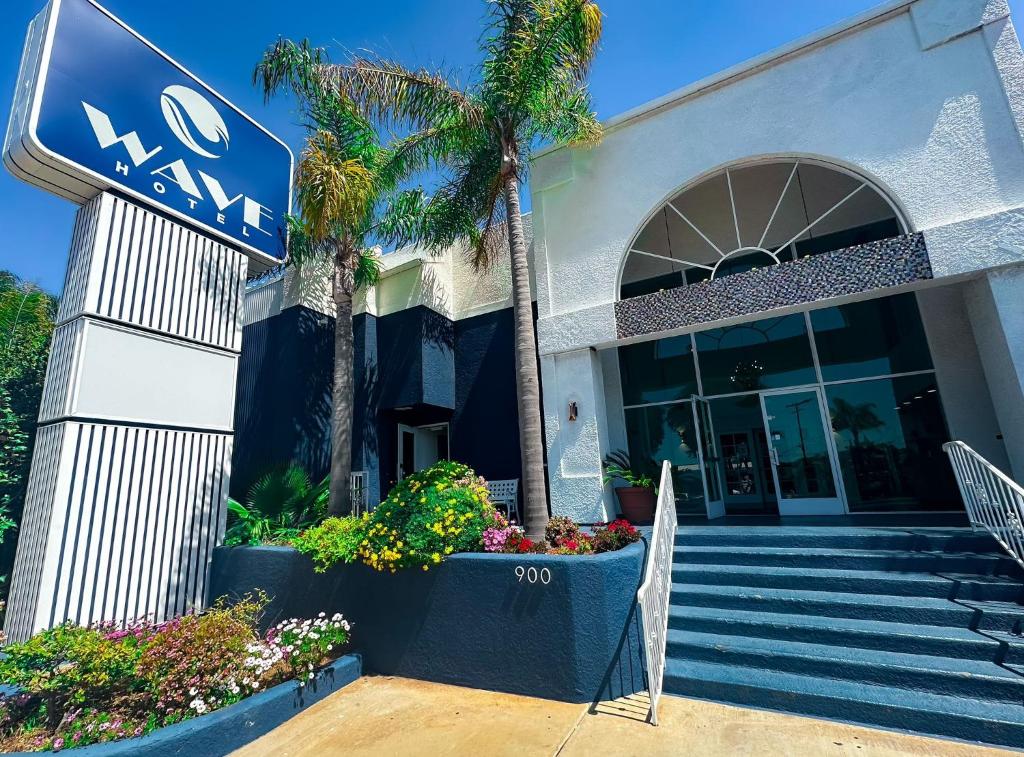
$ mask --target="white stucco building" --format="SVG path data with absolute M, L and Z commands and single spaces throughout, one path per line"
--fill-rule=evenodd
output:
M 538 317 L 552 509 L 586 521 L 607 519 L 615 508 L 601 480 L 601 459 L 609 450 L 628 449 L 632 456 L 675 457 L 680 489 L 694 500 L 693 512 L 837 513 L 958 506 L 954 491 L 925 493 L 914 482 L 872 481 L 881 458 L 897 454 L 896 468 L 907 468 L 911 435 L 937 434 L 964 440 L 1002 469 L 1024 477 L 1024 181 L 1024 59 L 1004 2 L 921 0 L 886 5 L 609 120 L 603 141 L 593 149 L 552 148 L 535 157 L 532 176 Z M 805 454 L 799 454 L 784 440 L 788 398 L 804 409 Z M 837 402 L 861 404 L 860 433 L 836 421 Z M 900 402 L 923 404 L 932 394 L 942 399 L 900 426 Z M 767 366 L 758 345 L 802 354 Z M 698 411 L 685 423 L 667 416 L 691 401 Z M 874 392 L 858 392 L 855 382 L 878 378 Z M 929 458 L 941 466 L 935 438 L 926 443 Z M 579 420 L 567 421 L 568 402 L 577 403 Z M 830 413 L 834 434 L 815 427 Z M 737 409 L 738 397 L 747 397 L 753 406 Z

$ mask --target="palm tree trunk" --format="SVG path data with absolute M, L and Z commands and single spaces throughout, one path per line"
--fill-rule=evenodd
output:
M 518 408 L 526 534 L 535 541 L 543 540 L 548 519 L 548 511 L 544 467 L 544 445 L 541 415 L 541 400 L 527 247 L 521 217 L 518 181 L 514 173 L 506 175 L 504 190 L 507 214 L 514 310 Z
M 335 257 L 335 266 L 333 274 L 333 297 L 335 305 L 334 368 L 332 399 L 332 440 L 328 513 L 332 516 L 346 515 L 351 512 L 350 478 L 352 461 L 351 447 L 353 415 L 353 356 L 352 297 L 353 289 L 352 274 L 348 262 L 351 258 L 347 251 L 339 250 Z

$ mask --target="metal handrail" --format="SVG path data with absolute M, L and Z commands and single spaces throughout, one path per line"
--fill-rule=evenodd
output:
M 943 445 L 943 449 L 949 456 L 972 529 L 985 528 L 1017 563 L 1024 568 L 1024 488 L 986 460 L 972 448 L 960 441 L 951 441 Z
M 655 518 L 646 563 L 644 579 L 637 593 L 637 600 L 640 607 L 648 689 L 650 700 L 650 720 L 653 725 L 657 725 L 657 706 L 661 697 L 666 659 L 666 647 L 669 605 L 672 579 L 672 565 L 677 519 L 670 463 L 666 459 L 663 463 Z
M 353 515 L 359 515 L 367 509 L 367 500 L 366 473 L 363 471 L 350 471 L 350 487 L 351 507 Z

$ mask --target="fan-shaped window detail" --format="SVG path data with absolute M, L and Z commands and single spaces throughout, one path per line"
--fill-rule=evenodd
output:
M 723 169 L 684 189 L 655 213 L 630 245 L 622 272 L 620 296 L 626 298 L 723 277 L 808 256 L 905 234 L 907 229 L 894 204 L 865 179 L 849 171 L 824 162 L 803 158 L 766 161 Z

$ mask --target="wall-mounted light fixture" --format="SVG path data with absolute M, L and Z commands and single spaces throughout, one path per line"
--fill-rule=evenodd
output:
M 576 401 L 570 401 L 568 407 L 568 421 L 576 421 L 578 414 L 578 407 Z

